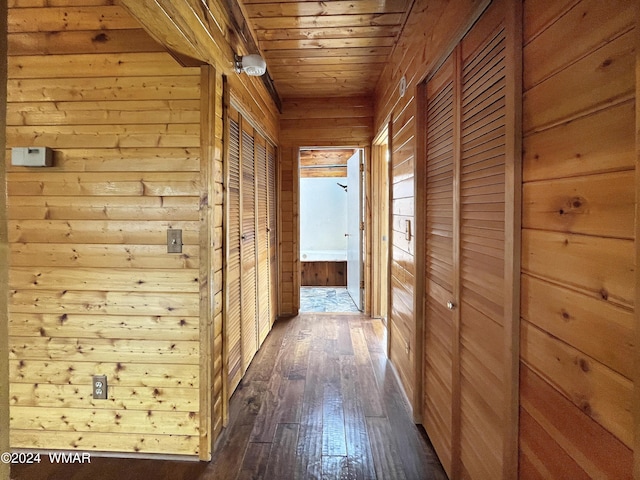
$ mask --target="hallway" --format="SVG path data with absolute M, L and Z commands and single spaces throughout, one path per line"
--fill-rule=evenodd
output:
M 130 480 L 143 478 L 147 480 L 162 479 L 208 480 L 245 479 L 363 479 L 442 480 L 446 477 L 425 436 L 412 422 L 396 379 L 385 357 L 384 329 L 380 321 L 357 315 L 302 314 L 292 319 L 279 320 L 255 358 L 230 402 L 229 427 L 222 436 L 218 449 L 210 463 L 92 458 L 90 465 L 52 465 L 44 457 L 40 465 L 16 466 L 11 477 L 17 480 L 60 479 L 71 480 L 84 478 Z

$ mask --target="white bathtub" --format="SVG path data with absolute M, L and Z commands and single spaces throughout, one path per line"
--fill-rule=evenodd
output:
M 300 259 L 301 262 L 317 262 L 321 261 L 328 262 L 336 262 L 347 261 L 347 254 L 346 250 L 316 250 L 312 251 L 305 251 L 301 252 Z

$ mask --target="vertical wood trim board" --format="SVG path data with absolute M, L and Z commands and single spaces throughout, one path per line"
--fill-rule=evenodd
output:
M 213 345 L 211 365 L 212 371 L 212 414 L 211 427 L 213 444 L 218 439 L 224 425 L 225 419 L 228 415 L 227 394 L 226 389 L 225 352 L 223 327 L 224 291 L 223 272 L 224 252 L 223 248 L 224 240 L 223 230 L 224 218 L 224 129 L 223 98 L 224 90 L 223 77 L 218 68 L 213 68 L 211 72 L 215 74 L 215 89 L 212 102 L 214 120 L 212 128 L 214 133 L 211 160 L 212 187 L 210 204 L 212 209 L 212 234 L 211 243 L 212 255 L 211 264 L 212 274 L 210 279 L 211 307 L 213 322 L 211 340 Z
M 202 188 L 199 201 L 200 209 L 200 271 L 199 275 L 200 309 L 199 329 L 200 349 L 200 408 L 203 413 L 200 417 L 200 460 L 209 460 L 213 449 L 211 426 L 214 414 L 212 407 L 212 396 L 221 396 L 221 391 L 213 392 L 213 386 L 221 382 L 215 382 L 215 375 L 213 365 L 214 354 L 213 341 L 213 272 L 213 209 L 210 203 L 214 202 L 214 179 L 212 175 L 215 125 L 215 70 L 210 66 L 201 67 L 201 132 L 200 180 Z
M 222 273 L 221 290 L 223 299 L 221 307 L 222 365 L 222 401 L 223 411 L 222 426 L 226 428 L 229 421 L 230 373 L 230 329 L 228 313 L 229 309 L 228 286 L 229 278 L 228 274 L 229 254 L 229 228 L 228 224 L 229 214 L 229 154 L 231 137 L 230 126 L 230 90 L 226 75 L 221 77 L 222 89 L 222 141 L 221 158 L 222 162 L 220 191 L 222 195 L 222 208 L 221 231 L 222 235 L 220 242 L 221 257 L 220 262 Z
M 6 170 L 5 165 L 8 160 L 6 152 L 6 134 L 7 42 L 7 3 L 3 2 L 0 7 L 0 113 L 0 143 L 2 150 L 0 154 L 1 161 L 0 166 L 0 452 L 8 452 L 10 447 L 9 426 L 10 422 L 9 405 L 9 362 L 8 339 L 8 257 L 6 183 Z M 0 478 L 9 479 L 10 463 L 0 463 Z
M 389 241 L 387 225 L 388 209 L 387 193 L 388 189 L 386 180 L 388 167 L 387 163 L 388 143 L 388 133 L 385 128 L 374 140 L 372 151 L 371 174 L 372 196 L 371 194 L 372 210 L 377 213 L 371 217 L 372 222 L 371 231 L 371 265 L 372 271 L 371 290 L 372 298 L 371 313 L 373 317 L 387 319 L 387 286 L 383 279 L 387 278 L 388 267 L 386 259 Z
M 638 208 L 638 201 L 640 198 L 640 108 L 638 108 L 638 98 L 640 98 L 640 5 L 636 3 L 636 20 L 635 24 L 636 42 L 636 156 L 635 167 L 636 173 L 635 184 L 635 244 L 636 288 L 635 305 L 640 305 L 640 263 L 640 211 Z M 636 307 L 634 312 L 635 346 L 635 367 L 633 408 L 633 415 L 634 431 L 635 437 L 633 447 L 633 479 L 640 480 L 640 346 L 640 309 Z
M 632 478 L 638 409 L 633 407 L 635 384 L 633 360 L 637 353 L 637 300 L 637 224 L 634 230 L 632 221 L 637 214 L 637 171 L 638 153 L 636 96 L 638 87 L 638 2 L 623 0 L 605 4 L 591 0 L 553 2 L 553 6 L 530 0 L 524 1 L 523 73 L 523 160 L 520 401 L 519 464 L 521 478 Z
M 505 164 L 505 279 L 504 340 L 503 348 L 505 363 L 503 378 L 504 396 L 506 405 L 503 426 L 504 431 L 503 436 L 503 478 L 518 478 L 519 379 L 520 337 L 520 300 L 522 185 L 522 82 L 523 70 L 522 59 L 523 7 L 521 1 L 507 2 L 505 13 L 506 55 L 505 75 L 508 80 L 505 87 L 506 133 Z
M 386 126 L 388 133 L 388 152 L 390 160 L 387 165 L 387 177 L 388 179 L 387 190 L 389 205 L 387 219 L 389 227 L 388 231 L 389 253 L 387 260 L 387 316 L 387 349 L 386 353 L 388 358 L 391 358 L 391 349 L 394 342 L 394 333 L 391 327 L 392 315 L 393 298 L 391 293 L 392 289 L 392 269 L 394 237 L 393 220 L 393 162 L 392 164 L 394 147 L 393 136 L 394 132 L 393 128 L 393 118 L 390 117 Z
M 424 315 L 426 298 L 421 295 L 415 295 L 413 309 L 416 316 L 416 337 L 415 352 L 417 358 L 424 358 Z M 423 379 L 424 373 L 423 362 L 419 361 L 416 365 L 414 382 L 416 386 L 413 413 L 413 418 L 416 423 L 423 423 L 423 405 L 424 391 Z M 415 166 L 414 187 L 416 205 L 426 205 L 426 162 L 418 161 Z M 415 240 L 417 245 L 426 245 L 426 239 L 425 225 L 427 213 L 417 214 L 414 229 Z M 418 112 L 426 112 L 426 86 L 422 84 L 417 87 L 417 96 L 416 100 Z M 416 159 L 426 159 L 427 145 L 427 139 L 425 134 L 416 141 Z M 416 291 L 420 292 L 425 291 L 425 279 L 419 267 L 416 282 Z M 416 119 L 416 131 L 426 131 L 426 115 L 419 114 Z M 416 265 L 424 265 L 426 253 L 424 248 L 418 248 L 415 255 Z
M 373 188 L 372 167 L 373 149 L 369 146 L 363 150 L 364 174 L 363 183 L 364 193 L 363 191 L 364 211 L 363 215 L 364 231 L 362 232 L 363 240 L 363 279 L 365 287 L 363 289 L 363 313 L 367 315 L 372 315 L 373 274 L 372 259 L 372 249 L 373 245 L 372 240 L 372 223 L 372 204 Z

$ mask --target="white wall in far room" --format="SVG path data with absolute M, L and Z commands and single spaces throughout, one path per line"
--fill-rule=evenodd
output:
M 347 177 L 335 177 L 319 178 L 300 178 L 300 241 L 301 261 L 306 261 L 304 255 L 316 251 L 344 251 L 346 256 L 347 242 L 347 192 L 338 184 L 347 185 Z

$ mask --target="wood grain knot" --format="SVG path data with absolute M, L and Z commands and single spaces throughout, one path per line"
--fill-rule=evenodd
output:
M 109 41 L 109 38 L 107 34 L 103 32 L 104 33 L 100 33 L 92 38 L 92 42 L 101 43 L 105 43 Z
M 590 370 L 589 364 L 588 361 L 583 358 L 580 358 L 578 362 L 579 365 L 582 371 L 587 372 L 591 371 Z

